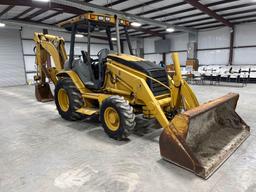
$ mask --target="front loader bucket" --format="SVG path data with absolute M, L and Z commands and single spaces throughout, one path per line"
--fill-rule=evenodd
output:
M 198 107 L 175 116 L 168 128 L 164 130 L 160 137 L 160 152 L 162 157 L 166 160 L 176 164 L 193 172 L 202 178 L 206 179 L 229 157 L 250 134 L 250 130 L 248 126 L 235 111 L 236 106 L 239 96 L 238 94 L 230 93 L 218 99 L 217 99 L 204 104 Z
M 40 102 L 47 102 L 52 101 L 54 100 L 50 87 L 48 83 L 43 83 L 45 84 L 36 84 L 35 87 L 35 93 L 36 99 Z

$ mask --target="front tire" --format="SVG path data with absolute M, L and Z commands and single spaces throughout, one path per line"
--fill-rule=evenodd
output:
M 56 87 L 55 88 L 55 103 L 58 111 L 61 117 L 66 120 L 71 121 L 81 120 L 83 118 L 82 114 L 77 113 L 76 110 L 80 109 L 84 104 L 84 102 L 81 94 L 74 84 L 70 78 L 61 78 L 57 83 Z
M 135 121 L 135 115 L 133 112 L 133 108 L 129 105 L 128 101 L 125 100 L 124 97 L 116 96 L 111 96 L 104 100 L 104 101 L 101 107 L 100 114 L 100 120 L 102 123 L 104 130 L 109 136 L 110 137 L 117 140 L 121 140 L 126 138 L 130 135 L 134 128 L 136 124 Z

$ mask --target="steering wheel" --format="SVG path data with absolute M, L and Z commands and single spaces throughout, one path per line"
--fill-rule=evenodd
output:
M 99 60 L 100 61 L 106 58 L 109 53 L 110 53 L 109 49 L 105 48 L 101 50 L 100 50 L 97 55 L 97 56 Z

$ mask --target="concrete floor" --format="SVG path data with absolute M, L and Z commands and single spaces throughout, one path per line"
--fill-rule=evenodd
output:
M 256 115 L 256 85 L 249 85 L 245 88 L 223 87 L 192 86 L 201 102 L 221 96 L 228 92 L 237 92 L 241 94 L 237 111 L 251 127 L 251 135 L 241 146 L 223 165 L 214 175 L 207 180 L 202 179 L 187 171 L 162 160 L 159 154 L 158 137 L 161 130 L 144 129 L 146 133 L 140 134 L 134 134 L 130 136 L 130 141 L 120 142 L 110 139 L 103 131 L 96 119 L 84 122 L 70 122 L 62 120 L 56 111 L 54 103 L 41 104 L 35 101 L 33 93 L 33 87 L 25 86 L 0 89 L 0 177 L 0 192 L 7 192 L 81 192 L 151 192 L 170 191 L 189 192 L 193 191 L 200 192 L 256 192 Z M 140 122 L 140 126 L 148 124 L 152 126 L 152 122 Z

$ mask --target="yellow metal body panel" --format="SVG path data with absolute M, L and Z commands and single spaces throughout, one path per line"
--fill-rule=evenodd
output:
M 85 87 L 83 83 L 79 77 L 76 72 L 70 70 L 68 71 L 60 71 L 57 75 L 58 78 L 65 77 L 70 77 L 77 88 L 81 93 L 81 94 L 86 93 L 90 93 L 91 91 Z
M 99 112 L 99 109 L 92 108 L 86 107 L 85 108 L 81 108 L 76 111 L 76 112 L 86 115 L 90 116 L 96 114 L 100 113 Z
M 145 61 L 145 59 L 135 56 L 126 54 L 118 54 L 120 55 L 113 54 L 109 54 L 109 56 L 114 56 L 121 59 L 128 61 Z

